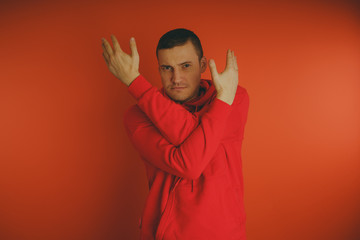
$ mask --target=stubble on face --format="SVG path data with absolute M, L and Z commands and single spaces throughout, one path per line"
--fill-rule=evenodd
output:
M 191 93 L 184 93 L 181 95 L 176 95 L 175 96 L 174 91 L 183 91 L 181 90 L 177 90 L 171 89 L 166 92 L 168 95 L 170 91 L 172 91 L 171 94 L 173 100 L 178 103 L 182 103 L 190 101 L 194 99 L 199 96 L 200 90 L 199 92 L 200 86 L 200 84 L 199 83 L 196 89 Z M 186 87 L 184 91 L 188 89 Z M 185 97 L 188 96 L 187 98 Z

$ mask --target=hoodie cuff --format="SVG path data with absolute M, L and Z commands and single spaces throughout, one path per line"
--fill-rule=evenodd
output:
M 212 105 L 209 109 L 207 113 L 212 117 L 210 118 L 220 119 L 227 118 L 231 111 L 231 105 L 228 104 L 221 100 L 217 98 L 215 98 L 212 103 Z
M 137 100 L 139 100 L 142 95 L 147 91 L 153 87 L 142 75 L 139 75 L 128 87 L 128 92 Z

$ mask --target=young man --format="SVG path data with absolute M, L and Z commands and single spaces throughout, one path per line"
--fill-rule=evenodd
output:
M 206 70 L 207 64 L 199 39 L 193 32 L 185 29 L 175 29 L 164 34 L 160 39 L 156 50 L 161 78 L 163 87 L 159 90 L 151 85 L 139 72 L 139 57 L 134 39 L 130 39 L 131 55 L 125 54 L 112 34 L 113 47 L 103 38 L 104 57 L 110 71 L 127 86 L 130 94 L 137 100 L 137 104 L 129 107 L 124 116 L 124 122 L 128 136 L 140 155 L 145 165 L 149 186 L 149 191 L 139 225 L 142 239 L 171 240 L 175 239 L 218 240 L 230 239 L 245 240 L 245 215 L 243 197 L 243 182 L 241 152 L 242 143 L 249 104 L 249 97 L 246 89 L 238 85 L 238 71 L 236 58 L 233 51 L 228 50 L 225 70 L 221 73 L 217 72 L 214 60 L 209 61 L 212 80 L 201 79 L 201 74 Z

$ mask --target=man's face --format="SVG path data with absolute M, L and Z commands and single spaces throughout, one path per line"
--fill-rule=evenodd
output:
M 207 64 L 206 58 L 204 57 L 199 61 L 195 48 L 190 40 L 183 45 L 174 47 L 170 49 L 160 49 L 158 52 L 158 58 L 159 70 L 162 80 L 162 84 L 167 95 L 176 102 L 182 103 L 190 100 L 198 96 L 201 78 L 201 74 L 206 70 Z

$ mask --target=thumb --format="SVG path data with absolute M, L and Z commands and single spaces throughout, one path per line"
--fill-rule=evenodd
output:
M 209 66 L 211 74 L 213 80 L 216 81 L 218 80 L 218 74 L 215 62 L 213 59 L 210 59 L 209 62 Z
M 135 39 L 133 36 L 130 40 L 130 46 L 132 54 L 132 57 L 137 56 L 138 56 L 137 46 L 136 45 Z

